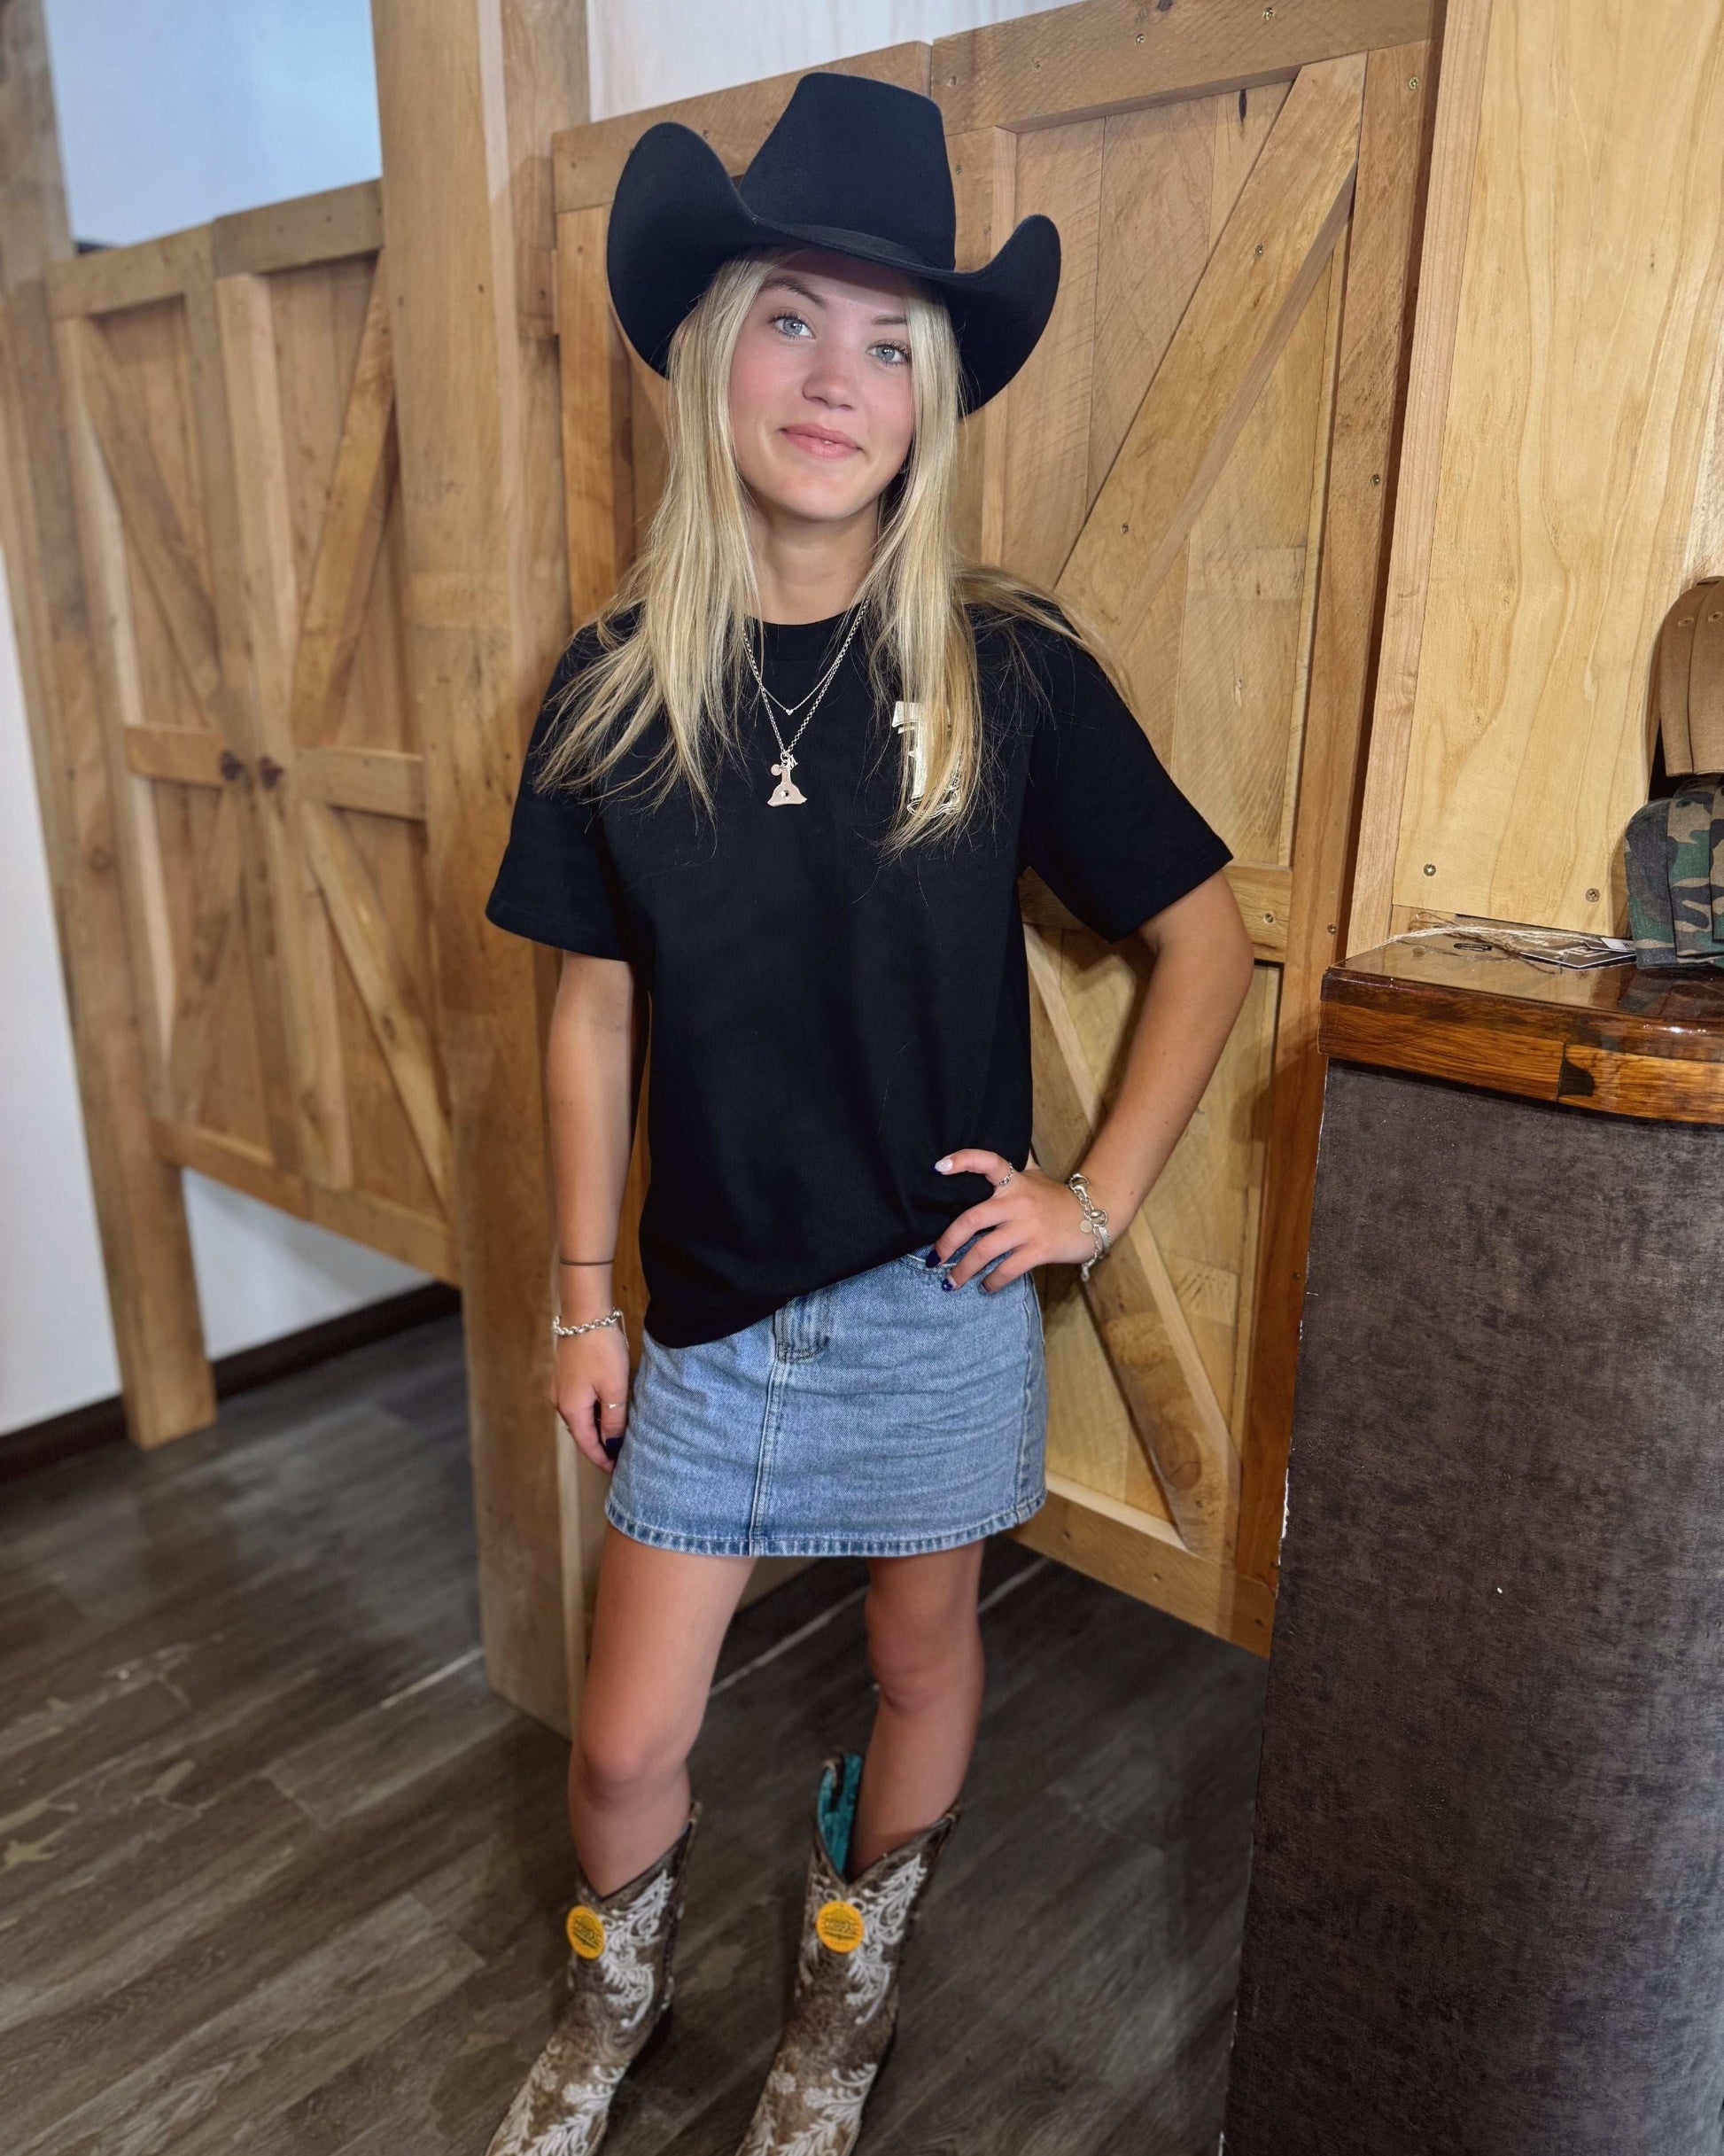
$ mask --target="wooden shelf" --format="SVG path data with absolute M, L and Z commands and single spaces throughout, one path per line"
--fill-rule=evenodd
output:
M 1508 956 L 1435 943 L 1379 946 L 1326 971 L 1322 985 L 1318 1045 L 1331 1057 L 1606 1113 L 1649 1119 L 1724 1125 L 1724 973 L 1677 976 L 1644 972 L 1631 964 L 1567 974 Z

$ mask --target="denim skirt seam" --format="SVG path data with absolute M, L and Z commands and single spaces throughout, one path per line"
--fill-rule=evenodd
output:
M 1045 1500 L 1045 1491 L 1038 1490 L 1006 1510 L 966 1529 L 924 1537 L 820 1537 L 768 1533 L 750 1535 L 745 1539 L 702 1537 L 649 1525 L 607 1502 L 605 1517 L 632 1539 L 687 1553 L 758 1557 L 780 1556 L 832 1557 L 917 1554 L 963 1545 L 1018 1525 L 1038 1511 Z

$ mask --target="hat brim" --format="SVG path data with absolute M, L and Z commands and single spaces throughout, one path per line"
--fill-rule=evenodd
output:
M 987 265 L 967 271 L 933 267 L 892 243 L 862 232 L 766 222 L 752 214 L 718 155 L 700 134 L 680 122 L 662 121 L 645 130 L 631 150 L 614 193 L 606 240 L 606 275 L 618 321 L 641 361 L 662 375 L 666 372 L 671 338 L 723 261 L 750 247 L 780 245 L 826 248 L 905 272 L 941 292 L 951 315 L 965 374 L 962 409 L 967 414 L 987 403 L 1021 369 L 1043 333 L 1058 292 L 1060 241 L 1053 221 L 1037 213 L 1022 218 Z

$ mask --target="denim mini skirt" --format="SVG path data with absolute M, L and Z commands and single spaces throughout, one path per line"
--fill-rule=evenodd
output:
M 1033 1268 L 997 1291 L 982 1285 L 998 1257 L 954 1291 L 943 1286 L 969 1242 L 942 1265 L 929 1265 L 930 1244 L 795 1297 L 762 1319 L 711 1342 L 667 1349 L 646 1335 L 605 1506 L 607 1519 L 627 1537 L 660 1546 L 711 1555 L 909 1555 L 963 1544 L 1021 1523 L 1044 1504 L 1047 1394 L 1041 1312 Z

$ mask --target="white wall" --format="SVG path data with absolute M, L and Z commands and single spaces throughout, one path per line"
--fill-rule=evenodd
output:
M 124 245 L 236 210 L 375 175 L 380 165 L 368 0 L 47 0 L 48 26 L 73 230 L 77 238 Z M 118 1379 L 10 618 L 0 590 L 0 1434 L 113 1393 Z M 602 117 L 909 40 L 931 38 L 1034 10 L 992 0 L 588 0 L 594 117 Z M 214 1356 L 267 1340 L 418 1283 L 428 1277 L 188 1171 L 187 1201 L 206 1338 Z
M 1040 11 L 1009 0 L 587 0 L 593 117 L 601 118 L 905 42 L 935 38 Z

